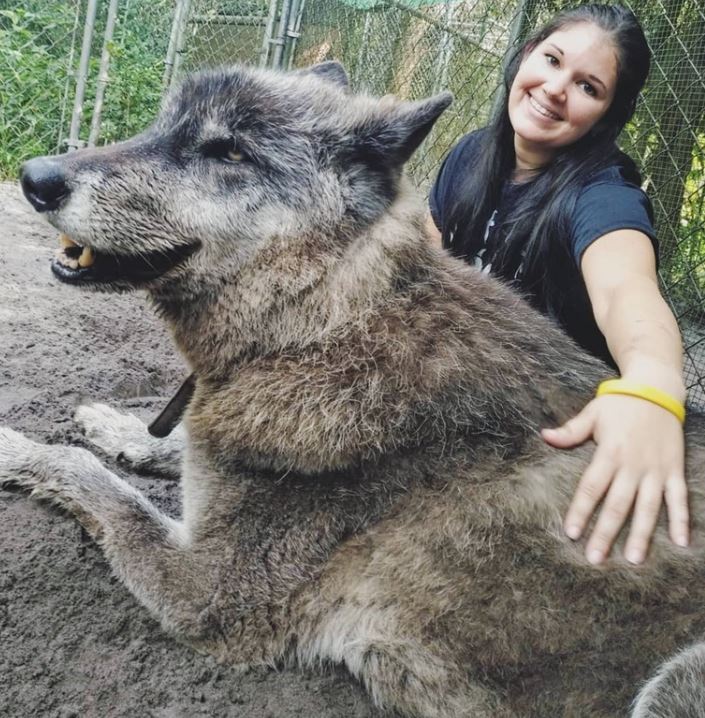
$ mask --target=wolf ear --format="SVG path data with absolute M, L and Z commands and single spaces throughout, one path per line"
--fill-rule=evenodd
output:
M 413 102 L 396 103 L 382 114 L 359 129 L 357 136 L 358 145 L 357 152 L 358 156 L 364 156 L 373 161 L 381 160 L 389 164 L 400 166 L 406 163 L 428 134 L 443 111 L 451 104 L 453 97 L 450 92 L 444 92 L 433 97 Z M 387 98 L 382 98 L 383 104 Z
M 342 64 L 336 61 L 326 61 L 295 71 L 301 74 L 314 74 L 345 89 L 349 89 L 350 85 L 348 76 Z
M 453 100 L 453 95 L 447 91 L 428 99 L 411 103 L 400 108 L 400 115 L 398 121 L 398 128 L 400 135 L 399 157 L 402 163 L 406 163 L 426 137 L 441 114 L 449 107 Z

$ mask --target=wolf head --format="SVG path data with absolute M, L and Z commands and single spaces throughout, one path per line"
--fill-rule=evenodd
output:
M 167 99 L 155 123 L 140 135 L 115 145 L 30 160 L 22 169 L 22 187 L 28 199 L 64 236 L 52 269 L 61 280 L 93 288 L 120 290 L 142 287 L 155 291 L 185 281 L 196 287 L 200 276 L 207 283 L 230 281 L 246 264 L 261 261 L 271 242 L 315 242 L 333 254 L 343 251 L 346 241 L 381 218 L 397 195 L 403 166 L 452 99 L 448 93 L 418 103 L 350 94 L 343 68 L 335 63 L 327 63 L 287 74 L 242 67 L 205 72 L 192 76 Z

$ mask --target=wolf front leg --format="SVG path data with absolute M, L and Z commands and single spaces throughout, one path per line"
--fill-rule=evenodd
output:
M 211 613 L 210 607 L 216 581 L 212 557 L 197 554 L 189 546 L 180 523 L 162 513 L 135 488 L 109 471 L 87 450 L 75 447 L 51 446 L 37 443 L 12 430 L 0 428 L 0 485 L 15 485 L 31 491 L 32 495 L 48 500 L 72 513 L 101 546 L 113 569 L 131 591 L 161 622 L 164 627 L 199 649 L 218 655 L 224 648 L 218 621 Z
M 79 407 L 76 412 L 75 418 L 88 440 L 108 456 L 140 472 L 156 473 L 171 477 L 179 477 L 183 449 L 185 442 L 185 431 L 182 424 L 177 425 L 168 437 L 156 438 L 150 435 L 146 424 L 132 414 L 123 414 L 104 404 L 96 403 Z

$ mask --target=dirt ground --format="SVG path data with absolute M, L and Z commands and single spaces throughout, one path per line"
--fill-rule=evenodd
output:
M 331 669 L 324 674 L 256 669 L 243 675 L 170 639 L 113 575 L 98 549 L 71 518 L 18 492 L 0 490 L 0 715 L 6 717 L 98 718 L 126 717 L 181 718 L 233 716 L 252 718 L 374 718 L 382 715 L 371 706 L 363 690 L 343 672 Z M 0 423 L 47 443 L 84 443 L 71 418 L 77 405 L 97 399 L 151 420 L 185 376 L 185 368 L 163 326 L 155 319 L 142 294 L 106 295 L 78 291 L 55 280 L 48 269 L 58 235 L 25 202 L 16 184 L 0 184 Z M 178 486 L 175 481 L 127 475 L 121 468 L 111 465 L 170 513 L 178 514 Z

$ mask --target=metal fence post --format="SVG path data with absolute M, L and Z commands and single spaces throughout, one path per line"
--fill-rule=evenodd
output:
M 181 61 L 180 53 L 183 53 L 183 45 L 184 33 L 187 22 L 190 9 L 190 0 L 177 0 L 174 11 L 174 17 L 172 23 L 169 42 L 165 59 L 164 75 L 162 81 L 165 89 L 172 86 Z
M 300 27 L 305 4 L 305 0 L 293 0 L 289 16 L 288 26 L 286 31 L 287 53 L 287 59 L 286 66 L 289 71 L 292 67 L 297 40 L 300 34 Z
M 284 48 L 286 41 L 286 34 L 291 7 L 291 0 L 283 0 L 279 22 L 277 36 L 274 41 L 274 49 L 272 63 L 272 67 L 278 69 L 282 68 L 282 61 Z
M 88 0 L 81 53 L 76 82 L 76 88 L 73 111 L 68 140 L 66 142 L 69 151 L 81 147 L 83 143 L 79 139 L 79 134 L 83 108 L 83 104 L 87 80 L 89 60 L 97 8 L 97 0 Z
M 176 0 L 174 8 L 174 15 L 172 21 L 169 40 L 164 65 L 164 72 L 162 82 L 165 88 L 169 86 L 170 81 L 173 68 L 174 58 L 182 7 L 182 0 Z
M 110 0 L 102 50 L 98 80 L 96 90 L 96 94 L 88 142 L 89 147 L 95 146 L 99 136 L 103 104 L 105 91 L 108 81 L 108 72 L 111 58 L 110 45 L 113 37 L 117 14 L 119 0 Z
M 175 53 L 169 86 L 174 87 L 179 70 L 183 58 L 183 54 L 185 50 L 184 38 L 189 19 L 191 0 L 182 0 L 181 4 L 182 8 L 178 26 L 175 47 Z
M 355 58 L 354 71 L 352 79 L 352 84 L 355 88 L 359 88 L 363 79 L 364 69 L 363 60 L 369 40 L 369 36 L 371 31 L 372 17 L 372 13 L 365 13 L 364 22 L 362 34 L 362 38 L 359 44 L 359 48 Z
M 535 18 L 534 18 L 537 8 L 538 0 L 519 0 L 517 12 L 513 20 L 510 30 L 510 35 L 506 52 L 502 61 L 502 77 L 510 59 L 514 53 L 518 45 L 527 37 Z M 498 112 L 503 100 L 504 86 L 502 81 L 496 90 L 495 97 L 490 115 L 492 117 Z
M 270 0 L 268 16 L 259 57 L 259 67 L 266 67 L 269 57 L 271 47 L 273 43 L 272 37 L 275 25 L 278 0 Z
M 71 68 L 73 68 L 76 48 L 76 40 L 78 31 L 80 16 L 80 2 L 76 2 L 75 7 L 75 15 L 73 29 L 71 35 L 71 40 L 68 60 L 67 61 L 67 72 L 61 104 L 61 110 L 59 122 L 59 130 L 56 136 L 55 152 L 61 152 L 62 146 L 66 144 L 66 140 L 63 136 L 69 99 L 71 81 Z
M 446 32 L 443 35 L 438 51 L 438 57 L 437 61 L 439 69 L 434 81 L 433 90 L 433 94 L 436 94 L 447 87 L 449 63 L 453 53 L 454 38 L 451 33 Z M 451 0 L 446 0 L 444 11 L 443 21 L 446 26 L 450 27 L 453 20 L 456 7 Z

